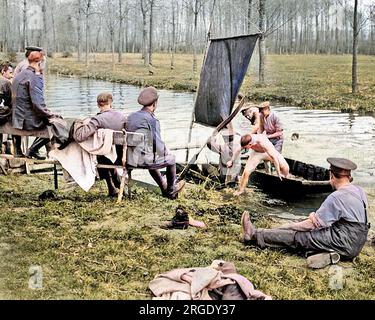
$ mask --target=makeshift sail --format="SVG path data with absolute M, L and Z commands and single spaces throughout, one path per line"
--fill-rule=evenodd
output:
M 194 114 L 195 122 L 205 125 L 212 126 L 216 126 L 229 117 L 246 73 L 257 40 L 260 35 L 254 34 L 227 38 L 211 39 L 201 73 L 199 86 L 195 103 Z

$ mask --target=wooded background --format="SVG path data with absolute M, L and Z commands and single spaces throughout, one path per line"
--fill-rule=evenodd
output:
M 210 26 L 211 24 L 211 37 L 223 37 L 265 31 L 267 53 L 286 54 L 300 53 L 333 54 L 348 54 L 352 52 L 353 33 L 353 16 L 354 0 L 174 0 L 170 1 L 156 0 L 23 0 L 0 0 L 2 8 L 0 15 L 0 48 L 4 51 L 23 51 L 25 45 L 30 44 L 43 46 L 49 52 L 78 52 L 81 59 L 86 52 L 116 52 L 121 60 L 121 52 L 143 52 L 145 56 L 149 51 L 191 53 L 204 51 Z M 375 55 L 375 1 L 359 0 L 358 9 L 358 53 Z

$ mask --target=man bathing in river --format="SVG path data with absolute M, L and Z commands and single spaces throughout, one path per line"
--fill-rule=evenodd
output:
M 238 158 L 241 152 L 241 149 L 251 149 L 248 159 L 246 163 L 244 171 L 239 184 L 239 190 L 234 193 L 235 196 L 238 196 L 244 192 L 248 182 L 250 174 L 257 168 L 258 164 L 262 161 L 271 161 L 274 165 L 276 169 L 278 175 L 281 179 L 288 176 L 289 172 L 289 165 L 281 154 L 277 151 L 273 145 L 268 139 L 266 135 L 262 134 L 246 134 L 241 137 L 241 148 L 239 148 L 235 151 L 231 160 L 227 162 L 227 167 L 230 168 L 233 166 L 233 162 Z

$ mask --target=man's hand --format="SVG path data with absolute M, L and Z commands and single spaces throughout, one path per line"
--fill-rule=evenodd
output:
M 230 168 L 233 166 L 233 161 L 231 160 L 227 162 L 227 167 Z

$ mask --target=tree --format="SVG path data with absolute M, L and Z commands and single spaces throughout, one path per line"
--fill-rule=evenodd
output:
M 151 65 L 152 65 L 152 61 L 153 45 L 153 22 L 154 14 L 155 0 L 148 0 L 149 4 L 150 11 L 149 20 L 149 38 L 148 57 L 148 64 Z
M 107 2 L 103 9 L 105 13 L 105 19 L 107 28 L 109 33 L 111 46 L 112 66 L 112 70 L 116 69 L 115 68 L 115 32 L 117 29 L 118 24 L 119 20 L 115 19 L 114 18 L 113 16 L 114 0 L 107 0 Z
M 265 25 L 265 6 L 266 0 L 259 0 L 259 29 L 261 33 L 261 34 L 258 41 L 259 41 L 259 82 L 262 86 L 263 85 L 265 81 L 265 75 L 264 77 L 265 69 L 266 50 Z
M 358 0 L 354 0 L 354 4 L 353 25 L 353 42 L 352 63 L 352 92 L 353 94 L 357 92 L 358 88 L 357 87 L 357 59 L 358 39 L 358 32 L 359 34 L 358 27 L 358 22 L 357 18 L 358 14 Z
M 149 61 L 148 62 L 147 45 L 147 14 L 149 10 L 149 9 L 147 5 L 148 1 L 146 0 L 138 0 L 140 1 L 140 5 L 142 16 L 143 22 L 142 41 L 142 58 L 144 61 L 144 65 L 148 65 Z

